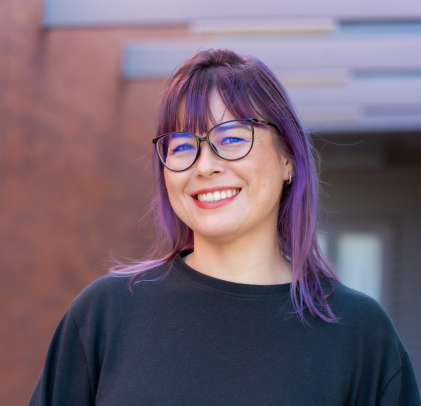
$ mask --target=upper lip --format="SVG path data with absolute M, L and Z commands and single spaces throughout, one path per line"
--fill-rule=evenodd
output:
M 217 187 L 207 188 L 201 189 L 191 194 L 191 196 L 195 196 L 199 194 L 212 193 L 217 191 L 233 189 L 241 189 L 240 187 L 230 186 L 215 186 Z

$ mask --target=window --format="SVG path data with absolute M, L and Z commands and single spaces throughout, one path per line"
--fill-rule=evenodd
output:
M 372 221 L 368 219 L 364 222 L 358 220 L 354 221 L 340 221 L 334 225 L 327 228 L 329 232 L 321 229 L 318 233 L 318 241 L 322 250 L 332 264 L 337 275 L 343 284 L 351 288 L 371 296 L 386 308 L 390 299 L 390 274 L 392 251 L 390 226 L 385 222 Z
M 358 232 L 344 232 L 337 235 L 335 262 L 337 273 L 343 284 L 357 290 L 367 294 L 380 302 L 381 298 L 381 292 L 383 252 L 383 244 L 380 236 L 374 233 Z

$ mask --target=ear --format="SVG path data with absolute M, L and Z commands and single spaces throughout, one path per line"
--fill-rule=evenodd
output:
M 291 180 L 294 176 L 294 167 L 293 163 L 291 159 L 285 155 L 283 155 L 284 161 L 284 166 L 285 164 L 284 170 L 284 174 L 283 178 L 285 181 L 289 181 L 290 177 L 289 173 L 290 175 L 291 173 Z

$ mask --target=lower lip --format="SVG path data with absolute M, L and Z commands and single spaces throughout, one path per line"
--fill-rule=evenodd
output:
M 239 193 L 237 193 L 237 194 L 229 198 L 224 199 L 217 202 L 204 202 L 200 201 L 195 198 L 192 197 L 194 202 L 199 208 L 208 209 L 213 209 L 218 208 L 230 203 L 232 201 L 237 197 Z

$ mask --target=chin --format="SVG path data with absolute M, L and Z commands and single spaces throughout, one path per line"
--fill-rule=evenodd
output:
M 229 240 L 233 238 L 237 238 L 240 232 L 240 231 L 237 225 L 232 225 L 226 224 L 223 226 L 215 224 L 212 224 L 207 227 L 203 224 L 199 227 L 192 227 L 193 231 L 197 234 L 206 239 L 213 240 L 218 240 L 225 241 Z

